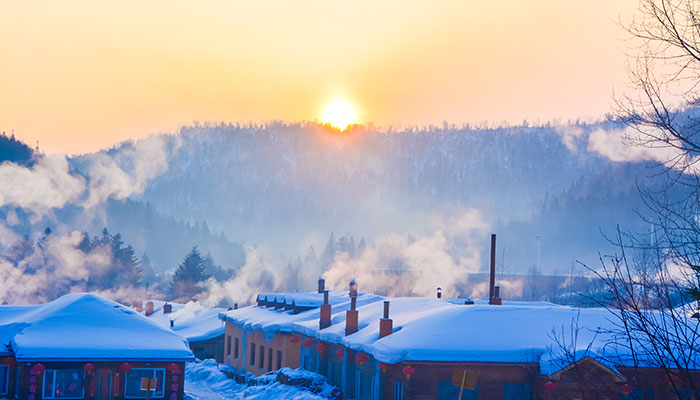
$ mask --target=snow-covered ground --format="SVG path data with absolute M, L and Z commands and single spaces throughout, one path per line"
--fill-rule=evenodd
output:
M 185 374 L 185 400 L 255 399 L 319 400 L 332 398 L 334 387 L 327 382 L 324 377 L 301 369 L 294 370 L 286 368 L 266 374 L 258 378 L 254 378 L 257 383 L 256 387 L 243 384 L 237 384 L 233 379 L 229 379 L 218 368 L 217 364 L 213 359 L 187 363 Z M 278 374 L 282 374 L 292 380 L 306 383 L 302 385 L 295 385 L 283 384 L 278 381 Z

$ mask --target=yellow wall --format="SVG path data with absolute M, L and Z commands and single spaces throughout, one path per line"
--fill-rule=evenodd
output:
M 282 352 L 281 367 L 299 368 L 300 358 L 300 342 L 294 343 L 289 342 L 290 334 L 275 333 L 269 342 L 260 330 L 248 331 L 245 332 L 238 326 L 227 320 L 225 334 L 226 334 L 225 341 L 227 344 L 230 336 L 231 344 L 230 357 L 227 357 L 227 364 L 241 372 L 249 372 L 255 375 L 261 375 L 271 370 L 276 370 L 278 363 L 278 351 Z M 250 355 L 252 344 L 254 344 L 256 350 L 254 366 L 250 364 Z M 260 349 L 265 348 L 264 364 L 262 370 L 260 367 Z M 235 359 L 235 339 L 239 338 L 239 357 Z M 269 350 L 272 349 L 272 362 L 270 366 Z

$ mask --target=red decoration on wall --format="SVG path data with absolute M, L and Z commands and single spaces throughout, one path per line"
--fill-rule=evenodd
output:
M 380 370 L 385 373 L 392 365 L 390 364 L 380 362 L 378 365 Z
M 127 372 L 132 369 L 132 365 L 127 362 L 126 362 L 122 364 L 121 363 L 120 367 L 119 367 L 121 371 Z
M 544 384 L 544 388 L 547 392 L 551 393 L 555 391 L 557 387 L 555 383 L 551 381 L 549 381 Z
M 95 369 L 95 365 L 91 363 L 87 363 L 83 365 L 83 369 L 86 373 L 90 373 Z
M 45 370 L 45 366 L 43 364 L 39 363 L 36 363 L 30 370 L 36 374 L 39 374 L 43 372 Z
M 180 368 L 177 364 L 173 363 L 172 363 L 168 365 L 167 370 L 175 374 L 179 374 L 180 372 Z
M 415 368 L 414 368 L 410 366 L 406 366 L 402 368 L 402 372 L 405 376 L 406 374 L 407 379 L 410 380 L 411 376 L 415 375 Z
M 316 346 L 317 351 L 318 351 L 322 353 L 326 351 L 327 351 L 327 345 L 324 343 L 320 343 L 320 344 Z
M 343 349 L 340 349 L 336 351 L 336 356 L 337 356 L 342 359 L 344 354 L 344 353 Z
M 11 365 L 16 363 L 16 361 L 14 357 L 4 357 L 3 359 L 2 357 L 2 362 L 0 363 L 4 364 Z
M 293 343 L 297 343 L 300 342 L 301 339 L 297 336 L 292 336 L 291 338 L 290 336 L 289 342 Z
M 368 356 L 364 354 L 357 354 L 355 358 L 356 362 L 359 362 L 361 365 L 368 361 Z
M 634 389 L 631 385 L 627 384 L 623 384 L 619 389 L 622 394 L 626 396 L 630 394 L 634 391 Z
M 309 340 L 307 340 L 303 342 L 302 345 L 303 346 L 307 348 L 311 347 L 313 344 L 313 342 Z

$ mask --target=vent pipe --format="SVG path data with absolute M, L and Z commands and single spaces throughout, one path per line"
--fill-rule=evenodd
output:
M 439 300 L 442 296 L 442 290 L 439 286 L 437 289 L 437 297 Z
M 489 304 L 493 304 L 492 302 L 495 295 L 495 268 L 496 246 L 496 235 L 492 233 L 491 238 L 490 265 L 489 290 Z
M 321 277 L 319 277 L 318 282 L 318 293 L 324 293 L 325 289 L 325 280 Z

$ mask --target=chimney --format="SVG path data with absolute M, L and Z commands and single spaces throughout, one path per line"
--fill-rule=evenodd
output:
M 442 290 L 439 286 L 437 289 L 437 297 L 439 300 L 442 296 Z
M 167 314 L 172 312 L 172 305 L 167 303 L 166 302 L 163 306 L 163 314 Z
M 319 329 L 323 329 L 331 326 L 331 306 L 329 303 L 329 291 L 325 289 L 323 293 L 324 295 L 324 299 L 323 303 L 320 307 L 320 316 Z M 321 286 L 321 280 L 319 280 L 319 289 Z
M 389 318 L 389 309 L 390 301 L 384 301 L 384 313 L 382 318 L 379 323 L 379 337 L 382 338 L 392 333 L 393 329 L 393 320 Z
M 494 305 L 501 305 L 501 300 L 496 293 L 495 278 L 496 251 L 496 235 L 492 233 L 491 238 L 490 266 L 489 297 L 489 304 Z
M 349 284 L 349 295 L 352 299 L 352 297 L 357 297 L 358 293 L 358 285 L 355 279 L 352 279 Z
M 234 303 L 233 309 L 236 310 L 238 309 L 238 303 Z
M 500 286 L 495 286 L 494 289 L 494 297 L 491 304 L 496 305 L 500 305 L 502 304 L 502 300 L 500 296 Z
M 174 320 L 170 320 L 170 327 L 173 328 L 174 326 Z
M 325 289 L 325 280 L 321 277 L 319 277 L 318 282 L 318 293 L 324 293 Z
M 350 310 L 346 311 L 346 325 L 345 332 L 346 336 L 351 334 L 357 332 L 358 328 L 358 312 L 356 309 L 356 297 L 351 297 L 351 306 Z
M 152 301 L 148 301 L 146 304 L 145 311 L 145 315 L 148 316 L 152 315 L 154 312 L 154 304 Z

